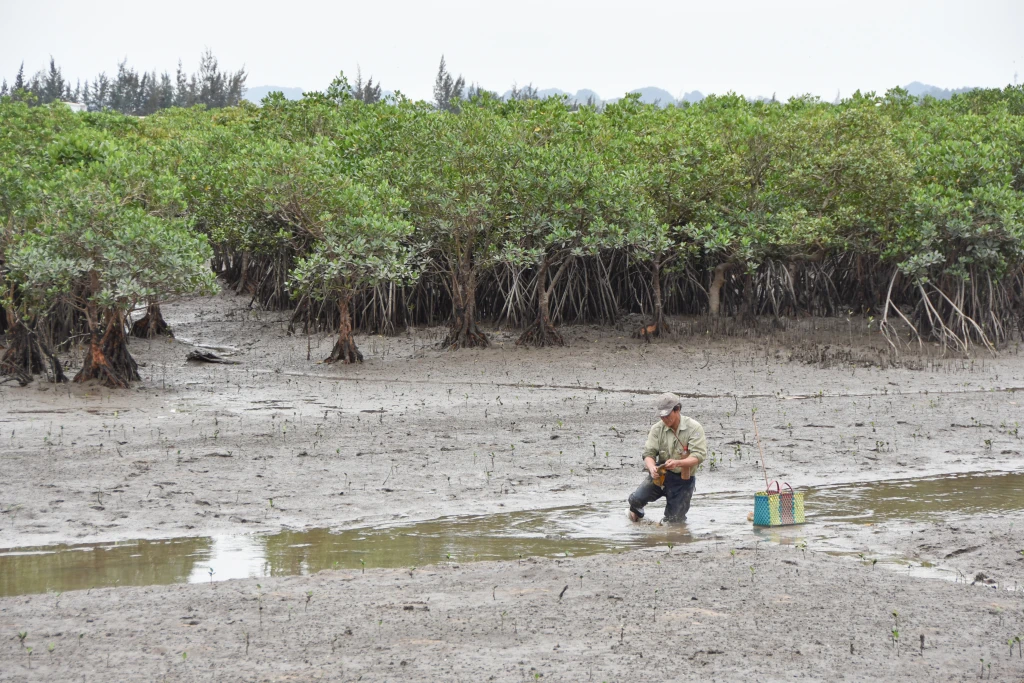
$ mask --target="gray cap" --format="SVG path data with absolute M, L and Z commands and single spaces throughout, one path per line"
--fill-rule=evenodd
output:
M 666 417 L 673 411 L 675 407 L 681 405 L 681 401 L 679 397 L 672 393 L 664 393 L 659 396 L 656 401 L 656 408 L 660 417 Z

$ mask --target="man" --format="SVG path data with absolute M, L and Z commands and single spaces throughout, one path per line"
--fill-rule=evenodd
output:
M 636 523 L 644 517 L 644 506 L 665 496 L 667 500 L 664 518 L 664 523 L 681 523 L 685 521 L 695 487 L 695 478 L 692 474 L 705 458 L 707 449 L 703 427 L 695 420 L 681 415 L 681 403 L 679 397 L 671 393 L 665 393 L 658 397 L 655 405 L 661 420 L 652 426 L 649 432 L 642 456 L 647 472 L 645 480 L 629 498 L 629 518 Z M 659 484 L 662 471 L 664 475 L 663 483 Z

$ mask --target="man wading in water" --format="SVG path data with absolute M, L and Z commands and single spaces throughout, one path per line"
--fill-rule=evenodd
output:
M 667 501 L 663 523 L 681 523 L 685 521 L 695 487 L 695 479 L 692 473 L 704 460 L 706 453 L 706 442 L 703 428 L 697 421 L 681 415 L 681 403 L 679 397 L 668 392 L 657 398 L 656 406 L 661 420 L 651 427 L 642 456 L 648 473 L 644 481 L 629 497 L 629 518 L 636 523 L 644 517 L 644 506 L 665 496 Z

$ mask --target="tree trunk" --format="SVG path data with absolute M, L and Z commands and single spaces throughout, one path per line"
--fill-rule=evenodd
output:
M 485 348 L 489 345 L 488 337 L 478 329 L 475 318 L 476 294 L 476 271 L 472 263 L 471 256 L 461 259 L 452 276 L 453 320 L 442 346 L 452 350 L 473 347 Z
M 653 310 L 653 322 L 649 325 L 642 327 L 634 336 L 648 341 L 652 338 L 670 334 L 671 331 L 664 317 L 661 281 L 660 277 L 662 264 L 662 259 L 658 257 L 653 259 L 650 266 Z
M 147 308 L 147 312 L 145 316 L 132 324 L 130 332 L 130 336 L 141 338 L 152 338 L 158 336 L 165 336 L 174 337 L 172 330 L 163 318 L 159 304 L 155 303 L 150 303 Z
M 31 382 L 33 375 L 47 373 L 48 364 L 54 382 L 66 382 L 60 362 L 48 347 L 31 328 L 19 320 L 10 325 L 9 331 L 10 345 L 0 359 L 0 375 L 15 377 L 22 387 Z
M 564 340 L 553 326 L 550 314 L 550 294 L 557 279 L 564 270 L 566 260 L 551 283 L 548 283 L 550 264 L 546 257 L 542 262 L 536 280 L 537 318 L 525 329 L 515 344 L 519 345 L 528 344 L 538 347 L 553 346 L 564 346 Z
M 754 276 L 748 273 L 744 275 L 743 302 L 740 318 L 744 323 L 756 325 L 756 316 L 757 300 Z
M 241 264 L 239 269 L 240 273 L 235 288 L 235 292 L 240 295 L 249 292 L 249 251 L 242 251 Z
M 709 290 L 709 313 L 712 318 L 718 318 L 720 315 L 722 289 L 725 283 L 725 275 L 728 265 L 724 263 L 718 265 L 714 268 L 712 281 Z
M 353 335 L 353 327 L 350 309 L 350 304 L 352 297 L 351 293 L 343 293 L 338 299 L 339 311 L 339 336 L 330 356 L 323 361 L 327 363 L 340 362 L 344 364 L 363 362 L 363 356 L 356 346 Z
M 799 298 L 796 292 L 797 282 L 797 278 L 799 273 L 798 264 L 791 262 L 786 265 L 786 269 L 789 279 L 788 286 L 790 297 L 790 305 L 789 309 L 792 317 L 798 317 L 800 314 L 800 303 Z
M 82 367 L 73 380 L 76 384 L 96 379 L 104 385 L 113 388 L 127 388 L 130 382 L 141 380 L 136 363 L 128 351 L 124 317 L 120 312 L 112 312 L 107 314 L 102 337 L 99 326 L 95 323 L 96 318 L 94 312 L 88 316 L 90 320 L 90 341 Z

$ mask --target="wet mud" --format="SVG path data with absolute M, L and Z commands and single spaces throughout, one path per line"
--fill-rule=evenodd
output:
M 787 528 L 755 528 L 743 518 L 751 503 L 749 495 L 732 492 L 697 496 L 687 524 L 629 523 L 616 502 L 460 517 L 444 517 L 428 521 L 337 531 L 318 529 L 251 534 L 0 549 L 0 597 L 116 586 L 192 583 L 311 574 L 325 570 L 418 567 L 446 562 L 512 560 L 534 557 L 574 557 L 704 541 L 741 544 L 754 540 L 800 546 L 800 550 L 858 557 L 886 569 L 912 570 L 914 561 L 885 551 L 883 539 L 866 538 L 862 527 L 885 525 L 888 536 L 914 530 L 914 523 L 959 519 L 983 513 L 1024 514 L 1024 472 L 988 472 L 879 482 L 812 487 L 804 491 L 810 523 Z M 936 560 L 917 563 L 918 575 L 959 579 L 960 574 Z M 976 546 L 949 552 L 947 559 L 980 549 Z M 849 549 L 860 543 L 868 554 Z
M 1024 367 L 1017 348 L 969 359 L 932 357 L 893 366 L 833 360 L 877 357 L 868 334 L 837 340 L 810 328 L 757 339 L 686 336 L 646 344 L 612 329 L 566 328 L 567 348 L 533 350 L 514 346 L 517 330 L 494 330 L 492 348 L 453 353 L 436 350 L 442 330 L 417 330 L 391 338 L 356 336 L 367 362 L 346 368 L 317 364 L 334 339 L 286 335 L 288 315 L 246 311 L 240 298 L 223 296 L 164 307 L 178 339 L 131 340 L 144 382 L 125 392 L 86 386 L 0 386 L 0 539 L 3 592 L 35 594 L 0 598 L 0 680 L 42 680 L 66 678 L 141 680 L 489 680 L 632 680 L 640 667 L 646 680 L 761 678 L 948 679 L 978 675 L 981 658 L 999 680 L 1024 679 L 1019 657 L 1009 658 L 1007 640 L 1024 631 L 1024 520 L 1015 495 L 975 476 L 1021 469 Z M 625 524 L 624 498 L 641 480 L 639 450 L 651 421 L 650 396 L 667 388 L 684 396 L 684 412 L 704 424 L 712 452 L 700 473 L 687 538 L 674 540 Z M 749 416 L 755 408 L 771 477 L 814 492 L 833 511 L 803 527 L 754 533 L 746 524 L 746 497 L 765 486 Z M 396 532 L 449 520 L 501 519 L 512 528 L 530 516 L 519 534 L 494 534 L 467 524 L 452 543 L 441 531 Z M 53 557 L 61 558 L 48 594 L 19 588 L 27 571 L 45 575 Z M 201 345 L 239 365 L 187 364 L 184 356 Z M 912 480 L 951 482 L 927 493 L 898 493 Z M 362 536 L 363 557 L 338 549 L 337 539 Z M 899 649 L 892 637 L 893 610 L 899 614 Z M 543 510 L 569 509 L 556 524 Z M 914 654 L 918 635 L 926 635 L 925 654 Z M 574 513 L 581 527 L 605 531 L 574 533 Z M 870 497 L 888 491 L 885 506 Z

